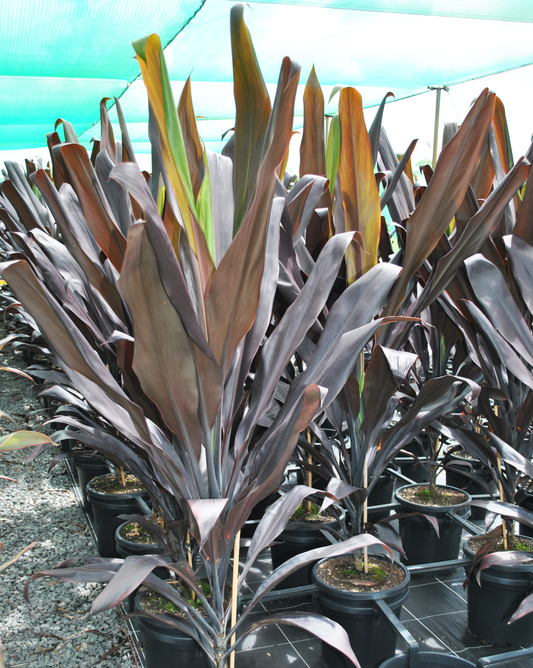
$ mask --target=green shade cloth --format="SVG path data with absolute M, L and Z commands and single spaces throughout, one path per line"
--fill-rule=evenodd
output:
M 229 18 L 232 3 L 225 0 L 192 0 L 141 2 L 137 0 L 39 0 L 0 0 L 2 7 L 0 29 L 0 149 L 43 147 L 57 117 L 71 121 L 87 148 L 93 136 L 99 136 L 99 102 L 102 97 L 119 96 L 136 152 L 150 152 L 147 130 L 147 100 L 131 41 L 156 31 L 161 37 L 177 102 L 187 76 L 191 75 L 193 99 L 202 139 L 214 150 L 222 148 L 222 134 L 233 127 L 234 115 Z M 295 128 L 302 127 L 303 87 L 314 63 L 327 100 L 334 84 L 354 85 L 362 94 L 365 107 L 376 106 L 390 89 L 398 100 L 427 91 L 427 85 L 449 85 L 533 63 L 533 3 L 529 0 L 465 0 L 413 2 L 409 0 L 333 0 L 276 2 L 261 0 L 246 4 L 245 16 L 269 90 L 273 98 L 282 58 L 287 54 L 302 66 L 296 109 Z M 335 113 L 337 95 L 325 111 Z M 111 121 L 116 124 L 116 115 L 111 109 Z

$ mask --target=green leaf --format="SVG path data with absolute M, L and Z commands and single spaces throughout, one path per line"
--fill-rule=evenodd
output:
M 329 181 L 329 188 L 332 196 L 334 194 L 335 184 L 340 158 L 341 134 L 341 130 L 339 114 L 335 114 L 331 119 L 327 140 L 326 155 L 326 174 Z
M 45 444 L 51 444 L 56 445 L 47 435 L 39 432 L 27 431 L 18 431 L 0 438 L 0 452 L 7 452 L 40 445 Z
M 203 158 L 204 166 L 204 177 L 198 193 L 197 206 L 200 227 L 202 228 L 211 257 L 215 264 L 216 258 L 213 215 L 212 204 L 211 181 L 209 167 L 206 153 L 204 152 Z

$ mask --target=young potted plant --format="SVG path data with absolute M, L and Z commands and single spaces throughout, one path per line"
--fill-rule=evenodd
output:
M 366 342 L 384 321 L 374 319 L 380 298 L 354 322 L 353 315 L 366 285 L 353 285 L 334 306 L 304 373 L 293 378 L 280 410 L 266 430 L 258 431 L 256 426 L 268 410 L 288 362 L 322 312 L 353 234 L 338 234 L 325 245 L 285 315 L 269 330 L 277 278 L 280 218 L 287 204 L 285 198 L 274 198 L 277 170 L 287 154 L 299 68 L 285 58 L 272 111 L 239 6 L 231 14 L 237 105 L 234 165 L 224 161 L 210 171 L 211 195 L 225 191 L 224 169 L 229 167 L 235 181 L 234 214 L 217 220 L 219 226 L 231 222 L 233 233 L 210 237 L 209 230 L 217 229 L 209 192 L 194 191 L 185 143 L 193 139 L 182 130 L 173 100 L 159 40 L 154 35 L 135 45 L 151 103 L 153 144 L 165 190 L 162 217 L 149 187 L 136 164 L 122 163 L 112 168 L 111 177 L 132 198 L 145 221 L 121 228 L 83 148 L 74 142 L 59 146 L 57 168 L 72 186 L 59 194 L 45 175 L 37 173 L 35 180 L 64 228 L 65 241 L 72 244 L 71 266 L 91 284 L 90 308 L 80 310 L 78 298 L 66 293 L 61 273 L 36 247 L 49 244 L 48 238 L 29 243 L 32 266 L 18 258 L 1 268 L 27 311 L 32 314 L 64 374 L 105 424 L 95 425 L 70 417 L 63 420 L 79 430 L 77 438 L 133 473 L 144 484 L 167 529 L 174 569 L 201 600 L 210 621 L 199 616 L 183 595 L 148 575 L 155 567 L 168 565 L 168 559 L 152 555 L 121 560 L 90 558 L 86 570 L 63 566 L 52 573 L 65 579 L 88 578 L 111 582 L 93 611 L 124 598 L 146 579 L 192 618 L 172 623 L 196 639 L 211 662 L 223 666 L 231 652 L 230 638 L 241 631 L 242 621 L 230 620 L 223 597 L 234 547 L 239 545 L 239 532 L 254 506 L 279 486 L 299 433 L 333 400 Z M 289 623 L 314 628 L 320 637 L 336 643 L 342 635 L 333 623 L 297 613 L 285 617 Z M 105 255 L 94 258 L 88 243 L 81 254 L 72 226 L 73 211 L 84 214 L 92 236 Z M 208 604 L 185 557 L 189 548 L 201 559 L 213 598 Z M 320 556 L 378 542 L 373 537 L 355 537 L 344 547 L 332 546 L 298 559 L 296 567 Z M 272 532 L 255 534 L 256 543 L 266 546 L 283 527 L 298 490 L 278 512 Z M 367 273 L 387 296 L 400 270 L 384 266 Z M 96 163 L 97 170 L 113 159 L 112 139 L 108 131 Z M 251 96 L 261 100 L 261 123 L 252 114 L 246 100 Z M 295 564 L 287 561 L 264 587 L 274 586 Z M 340 644 L 352 659 L 352 649 L 341 639 Z M 258 366 L 252 379 L 249 372 L 256 356 Z

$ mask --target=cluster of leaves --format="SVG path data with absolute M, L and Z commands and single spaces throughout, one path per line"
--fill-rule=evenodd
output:
M 487 466 L 504 486 L 507 503 L 483 502 L 490 512 L 510 511 L 522 475 L 532 476 L 528 435 L 533 415 L 533 338 L 531 334 L 533 188 L 526 158 L 512 165 L 502 103 L 485 89 L 443 150 L 434 171 L 424 169 L 427 185 L 415 187 L 408 174 L 413 142 L 399 162 L 381 125 L 387 96 L 367 133 L 360 94 L 353 88 L 338 89 L 339 111 L 324 134 L 324 99 L 314 69 L 306 85 L 299 180 L 284 178 L 300 68 L 288 58 L 283 59 L 275 99 L 271 104 L 240 5 L 230 12 L 236 110 L 235 129 L 221 156 L 206 150 L 198 136 L 189 80 L 176 107 L 159 38 L 154 35 L 133 43 L 149 98 L 152 175 L 140 172 L 119 103 L 115 100 L 122 140 L 115 140 L 105 98 L 101 104 L 101 135 L 90 158 L 68 122 L 62 120 L 65 142 L 56 131 L 48 135 L 52 171 L 6 162 L 7 178 L 0 187 L 2 275 L 17 296 L 8 307 L 32 333 L 24 348 L 35 357 L 27 373 L 44 384 L 39 395 L 60 406 L 51 421 L 76 430 L 76 438 L 141 479 L 167 531 L 140 516 L 130 517 L 155 535 L 166 556 L 129 557 L 126 561 L 88 557 L 86 565 L 69 568 L 71 560 L 45 573 L 69 581 L 92 580 L 110 583 L 92 604 L 92 614 L 110 608 L 144 582 L 188 615 L 168 623 L 196 638 L 213 664 L 223 665 L 254 604 L 290 572 L 319 557 L 340 554 L 380 541 L 362 533 L 361 512 L 365 498 L 392 459 L 424 429 L 433 444 L 437 434 L 452 437 Z M 292 559 L 266 579 L 242 617 L 232 626 L 223 595 L 234 545 L 253 508 L 278 488 L 290 459 L 325 480 L 326 492 L 296 485 L 271 506 L 256 531 L 238 582 L 240 587 L 259 552 L 273 541 L 309 494 L 323 497 L 322 511 L 337 501 L 345 505 L 347 540 Z M 355 660 L 346 637 L 334 623 L 310 614 L 292 613 L 268 618 L 307 628 Z M 151 571 L 170 562 L 170 568 L 200 600 L 208 617 Z M 212 597 L 208 603 L 187 558 L 187 534 L 209 580 Z M 401 550 L 397 534 L 387 525 L 380 530 L 384 542 Z M 48 440 L 35 448 L 33 458 L 52 445 Z M 53 439 L 71 438 L 73 432 L 63 429 Z

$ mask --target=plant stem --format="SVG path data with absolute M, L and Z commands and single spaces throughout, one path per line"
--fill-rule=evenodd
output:
M 189 528 L 187 531 L 186 540 L 187 556 L 188 562 L 192 570 L 193 567 L 192 560 L 192 553 L 190 545 L 190 533 Z M 195 599 L 195 593 L 192 589 L 191 592 L 191 599 L 194 603 Z

